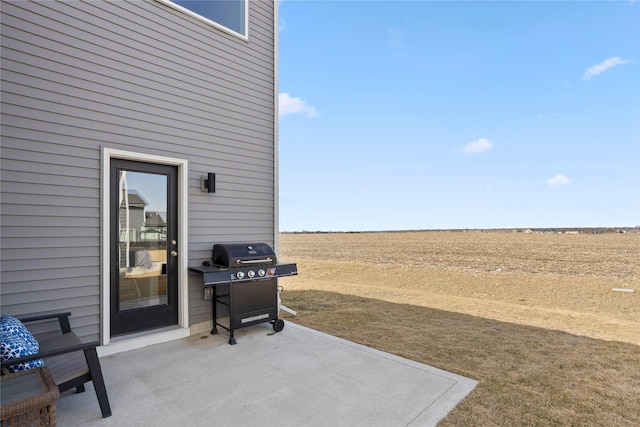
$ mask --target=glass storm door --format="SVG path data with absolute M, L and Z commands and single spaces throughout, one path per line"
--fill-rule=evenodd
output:
M 178 314 L 178 293 L 177 272 L 178 264 L 177 178 L 177 168 L 172 166 L 113 159 L 111 163 L 111 296 L 111 336 L 164 327 L 177 324 Z

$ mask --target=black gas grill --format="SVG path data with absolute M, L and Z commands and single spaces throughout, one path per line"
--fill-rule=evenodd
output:
M 233 330 L 265 322 L 271 322 L 275 331 L 279 333 L 284 327 L 284 321 L 278 318 L 278 292 L 277 277 L 297 275 L 297 266 L 293 263 L 278 263 L 275 253 L 269 245 L 262 243 L 234 243 L 230 244 L 214 244 L 212 255 L 212 262 L 205 261 L 202 267 L 190 267 L 191 271 L 202 274 L 203 280 L 203 295 L 212 299 L 213 327 L 211 334 L 217 334 L 218 325 L 230 332 L 229 344 L 236 344 Z M 228 307 L 229 314 L 227 324 L 220 323 L 218 317 L 218 307 Z

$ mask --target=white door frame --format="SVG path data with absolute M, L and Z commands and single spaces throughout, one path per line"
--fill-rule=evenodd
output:
M 101 185 L 102 189 L 101 259 L 101 345 L 106 346 L 111 343 L 110 330 L 110 267 L 111 263 L 110 238 L 110 163 L 113 158 L 176 166 L 178 170 L 178 206 L 179 220 L 178 263 L 179 267 L 178 276 L 178 327 L 171 330 L 161 329 L 159 333 L 132 334 L 130 340 L 125 336 L 116 343 L 110 345 L 108 350 L 104 347 L 100 350 L 100 355 L 104 355 L 179 338 L 189 336 L 188 293 L 188 177 L 188 161 L 184 159 L 174 158 L 107 148 L 103 148 Z

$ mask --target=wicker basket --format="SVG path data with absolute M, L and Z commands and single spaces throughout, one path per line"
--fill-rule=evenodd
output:
M 55 402 L 59 396 L 59 390 L 49 370 L 45 367 L 27 370 L 1 376 L 2 385 L 3 403 L 0 408 L 1 427 L 34 426 L 56 426 L 56 418 Z M 10 396 L 16 389 L 21 389 L 17 401 Z M 28 375 L 38 376 L 38 378 L 27 378 Z M 25 394 L 25 386 L 35 388 L 29 388 Z

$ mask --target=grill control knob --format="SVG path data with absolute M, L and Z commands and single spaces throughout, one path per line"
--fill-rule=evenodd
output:
M 245 276 L 244 272 L 240 271 L 236 273 L 237 280 L 238 279 L 243 279 Z
M 261 269 L 259 271 L 258 269 L 258 273 L 257 271 L 259 277 L 264 277 L 266 273 L 265 270 Z
M 256 277 L 255 276 L 256 273 L 252 270 L 249 270 L 251 271 L 248 271 L 247 276 L 250 278 Z

